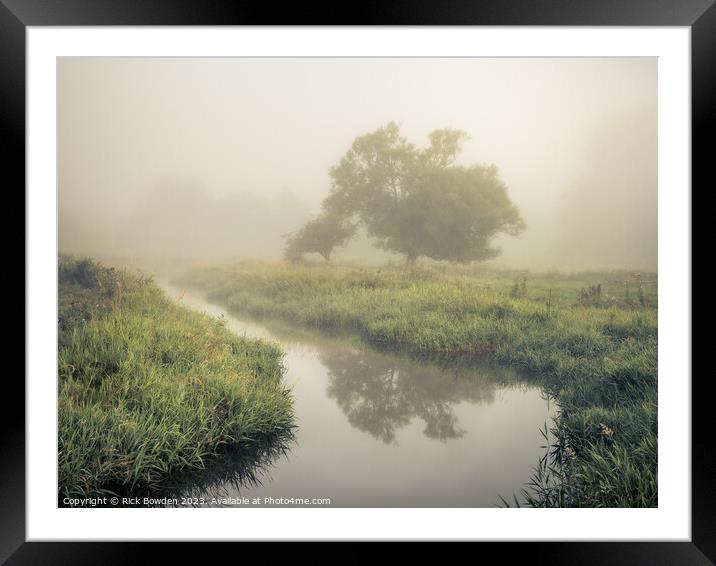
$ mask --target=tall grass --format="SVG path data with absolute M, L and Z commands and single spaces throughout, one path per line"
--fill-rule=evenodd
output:
M 391 347 L 419 354 L 438 354 L 451 357 L 482 356 L 524 371 L 560 404 L 560 412 L 554 428 L 555 445 L 549 457 L 538 465 L 536 483 L 545 480 L 545 489 L 556 482 L 564 495 L 556 499 L 533 492 L 529 504 L 604 507 L 657 505 L 657 339 L 656 276 L 639 277 L 641 292 L 637 301 L 625 293 L 624 273 L 583 274 L 530 276 L 487 272 L 484 276 L 426 268 L 398 269 L 353 269 L 334 266 L 316 267 L 252 262 L 226 268 L 192 270 L 180 278 L 180 282 L 204 288 L 213 300 L 219 301 L 238 312 L 279 318 L 326 331 L 351 333 L 374 345 Z M 583 289 L 600 286 L 585 302 Z
M 224 458 L 243 463 L 260 461 L 263 454 L 288 440 L 293 426 L 292 397 L 282 383 L 282 354 L 276 346 L 235 336 L 218 321 L 190 311 L 168 300 L 151 281 L 84 260 L 61 257 L 59 272 L 59 381 L 58 402 L 59 498 L 115 493 L 123 495 L 154 492 L 177 488 L 179 478 L 209 470 Z

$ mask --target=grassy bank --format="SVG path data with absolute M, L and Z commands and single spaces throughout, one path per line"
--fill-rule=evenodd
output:
M 204 288 L 212 299 L 250 315 L 277 317 L 310 327 L 355 334 L 371 344 L 425 354 L 486 357 L 525 371 L 560 403 L 561 410 L 555 426 L 556 442 L 534 475 L 534 484 L 526 495 L 532 505 L 608 507 L 656 506 L 657 502 L 657 332 L 656 282 L 654 274 L 598 273 L 563 275 L 556 273 L 537 275 L 464 269 L 404 268 L 363 269 L 277 264 L 245 263 L 232 268 L 194 269 L 179 281 Z
M 230 461 L 244 475 L 251 464 L 258 463 L 290 437 L 292 428 L 292 398 L 282 383 L 281 351 L 272 345 L 235 336 L 218 321 L 179 306 L 168 299 L 150 280 L 84 260 L 61 257 L 59 268 L 59 398 L 59 497 L 86 497 L 111 492 L 122 495 L 152 493 L 178 489 L 184 481 L 207 475 L 215 478 L 221 465 Z

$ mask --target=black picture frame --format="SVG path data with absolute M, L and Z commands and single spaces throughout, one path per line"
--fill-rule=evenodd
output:
M 27 26 L 168 25 L 341 25 L 624 26 L 685 26 L 691 29 L 692 69 L 692 181 L 706 190 L 707 177 L 713 169 L 707 136 L 713 136 L 716 117 L 716 0 L 492 0 L 483 2 L 455 0 L 429 2 L 404 0 L 327 5 L 294 3 L 279 8 L 271 3 L 239 0 L 153 0 L 0 0 L 0 122 L 2 126 L 2 150 L 13 176 L 5 176 L 9 194 L 25 184 L 25 39 Z M 716 564 L 716 461 L 711 445 L 709 410 L 708 378 L 692 379 L 692 494 L 692 542 L 485 543 L 498 545 L 501 558 L 509 562 L 522 558 L 555 564 Z M 13 374 L 6 374 L 3 398 L 14 402 L 18 415 L 3 408 L 4 425 L 0 433 L 0 562 L 10 564 L 129 564 L 143 561 L 150 556 L 144 543 L 25 542 L 25 433 L 24 384 Z M 162 545 L 163 561 L 173 560 L 175 554 L 186 560 L 208 560 L 206 545 Z M 376 551 L 365 544 L 350 554 L 357 562 Z M 316 550 L 309 544 L 290 550 L 294 561 L 298 552 L 314 558 Z M 685 380 L 692 376 L 668 376 Z

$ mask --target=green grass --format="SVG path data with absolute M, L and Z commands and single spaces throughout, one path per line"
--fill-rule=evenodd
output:
M 121 495 L 157 493 L 178 489 L 187 479 L 202 482 L 202 477 L 215 478 L 229 461 L 239 473 L 250 476 L 250 468 L 288 441 L 294 424 L 291 393 L 282 385 L 282 354 L 277 346 L 235 336 L 218 321 L 174 304 L 149 280 L 85 260 L 61 257 L 59 268 L 59 306 L 58 399 L 59 497 L 85 497 L 113 493 Z
M 197 268 L 180 277 L 180 282 L 207 289 L 210 298 L 238 311 L 257 316 L 273 317 L 326 331 L 351 333 L 374 345 L 421 354 L 436 354 L 448 357 L 484 357 L 524 371 L 558 401 L 560 412 L 553 430 L 554 439 L 549 456 L 536 468 L 532 486 L 524 495 L 528 503 L 539 506 L 636 507 L 657 505 L 657 291 L 655 274 L 632 274 L 623 272 L 533 275 L 521 272 L 502 272 L 468 268 L 437 267 L 362 269 L 333 266 L 314 266 L 251 262 L 228 268 Z

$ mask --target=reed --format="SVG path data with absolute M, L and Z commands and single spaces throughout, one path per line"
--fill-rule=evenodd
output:
M 563 493 L 562 499 L 535 493 L 525 501 L 538 505 L 603 506 L 612 507 L 655 506 L 657 502 L 657 325 L 656 276 L 640 277 L 642 300 L 636 301 L 624 297 L 625 273 L 543 274 L 519 275 L 488 270 L 471 272 L 465 268 L 424 267 L 367 269 L 336 266 L 312 266 L 277 263 L 246 262 L 230 268 L 198 268 L 181 276 L 178 282 L 206 289 L 211 298 L 238 312 L 281 319 L 323 331 L 349 333 L 375 345 L 421 354 L 436 354 L 449 357 L 484 357 L 521 370 L 558 402 L 560 409 L 552 433 L 555 441 L 548 458 L 536 468 L 537 485 L 548 475 L 547 486 L 556 481 Z
M 225 457 L 244 464 L 260 460 L 262 454 L 287 440 L 293 427 L 292 395 L 282 383 L 282 354 L 276 345 L 234 336 L 221 322 L 183 308 L 166 298 L 151 280 L 103 266 L 91 261 L 61 257 L 59 270 L 58 435 L 60 497 L 85 497 L 110 493 L 121 494 L 154 493 L 177 488 L 179 478 L 204 473 Z

